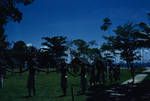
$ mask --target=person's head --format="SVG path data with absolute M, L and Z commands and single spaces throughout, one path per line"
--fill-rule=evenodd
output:
M 29 58 L 33 58 L 37 56 L 37 52 L 38 53 L 36 48 L 32 46 L 30 46 L 29 48 L 28 46 L 27 53 L 27 54 Z
M 60 60 L 61 65 L 62 64 L 65 64 L 66 63 L 64 59 Z
M 120 64 L 117 64 L 117 68 L 120 68 Z
M 80 64 L 81 66 L 85 66 L 85 65 L 81 60 Z

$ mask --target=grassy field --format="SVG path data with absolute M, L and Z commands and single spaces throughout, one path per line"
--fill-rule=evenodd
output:
M 75 99 L 75 101 L 85 101 L 86 97 L 85 95 L 79 96 L 76 95 L 79 90 L 80 90 L 79 85 L 79 81 L 80 81 L 78 77 L 77 78 L 70 76 L 69 75 L 68 82 L 68 92 L 66 97 L 60 97 L 58 96 L 62 95 L 59 83 L 60 81 L 60 75 L 57 73 L 49 73 L 51 74 L 39 73 L 36 77 L 36 96 L 29 98 L 25 98 L 25 97 L 27 94 L 26 84 L 27 78 L 27 73 L 24 73 L 21 77 L 19 74 L 11 75 L 7 75 L 7 79 L 5 79 L 5 87 L 2 89 L 0 89 L 0 101 L 71 101 L 71 94 L 70 85 L 74 84 L 77 85 L 74 89 Z M 130 78 L 129 71 L 125 69 L 124 69 L 122 70 L 121 71 L 121 82 L 125 80 Z

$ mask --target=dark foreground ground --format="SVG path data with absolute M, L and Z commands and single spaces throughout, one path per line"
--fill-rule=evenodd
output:
M 99 86 L 101 87 L 96 87 L 90 88 L 88 93 L 87 94 L 88 98 L 87 96 L 87 101 L 150 101 L 150 73 L 145 79 L 144 81 L 138 84 L 129 84 L 125 85 L 115 84 L 109 87 L 105 87 Z

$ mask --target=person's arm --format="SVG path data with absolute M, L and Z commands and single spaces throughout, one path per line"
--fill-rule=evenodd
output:
M 6 67 L 1 67 L 7 70 L 5 71 L 17 73 L 22 73 L 28 71 L 28 68 L 23 70 L 24 71 L 19 72 L 21 71 L 13 71 L 8 67 L 10 66 L 4 66 Z
M 34 66 L 34 69 L 38 70 L 36 71 L 47 72 L 46 70 L 39 68 L 36 66 Z
M 39 69 L 36 65 L 34 68 L 39 71 L 44 72 L 48 73 L 47 72 L 47 70 L 40 68 Z M 48 71 L 51 72 L 57 72 L 55 71 Z

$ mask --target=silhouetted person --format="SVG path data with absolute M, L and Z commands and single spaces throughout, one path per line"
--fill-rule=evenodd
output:
M 119 80 L 118 79 L 117 71 L 117 67 L 115 63 L 113 70 L 113 76 L 115 81 Z
M 29 72 L 28 77 L 27 85 L 29 97 L 32 96 L 34 96 L 36 94 L 35 81 L 35 77 L 36 71 L 35 66 L 37 65 L 35 56 L 34 58 L 30 57 L 30 59 L 28 61 L 28 68 Z
M 96 71 L 97 69 L 96 78 L 96 83 L 99 84 L 100 84 L 100 72 L 101 72 L 100 68 L 100 64 L 98 60 L 96 62 Z
M 95 77 L 96 79 L 95 70 L 95 66 L 93 64 L 90 71 L 90 86 L 94 86 L 95 84 L 95 80 L 96 82 Z
M 135 66 L 134 68 L 133 64 L 131 64 L 130 67 L 131 76 L 133 80 L 132 84 L 133 82 L 134 84 L 135 79 L 134 81 L 135 71 Z
M 105 67 L 102 61 L 101 60 L 97 60 L 96 63 L 96 67 L 97 71 L 96 78 L 97 84 L 104 84 L 105 82 Z
M 5 59 L 4 58 L 1 58 L 0 61 L 0 88 L 3 88 L 4 86 L 4 80 L 6 73 L 5 63 L 4 62 L 6 61 L 2 61 Z
M 86 90 L 87 86 L 87 79 L 86 72 L 86 68 L 84 63 L 81 63 L 81 69 L 80 76 L 81 90 L 81 94 L 84 94 Z
M 36 71 L 39 71 L 46 72 L 46 71 L 39 68 L 38 69 L 39 64 L 37 58 L 36 53 L 31 53 L 28 57 L 27 62 L 27 66 L 28 68 L 23 71 L 27 71 L 28 69 L 28 76 L 27 85 L 28 93 L 28 97 L 35 96 L 36 92 L 35 81 Z
M 101 75 L 102 84 L 105 84 L 105 74 L 107 70 L 105 67 L 105 66 L 104 62 L 101 61 L 102 72 Z
M 3 88 L 4 84 L 3 85 L 4 81 L 4 73 L 3 68 L 4 67 L 0 66 L 0 88 Z
M 60 69 L 61 77 L 61 88 L 63 92 L 63 96 L 66 96 L 67 88 L 67 70 L 66 63 L 64 61 L 59 65 L 61 65 Z
M 108 73 L 109 77 L 109 80 L 112 84 L 113 78 L 113 65 L 110 61 L 108 65 L 109 66 L 108 70 L 109 74 Z
M 118 63 L 116 70 L 117 68 L 116 72 L 117 70 L 116 74 L 117 72 L 117 79 L 119 82 L 120 78 L 120 65 Z

